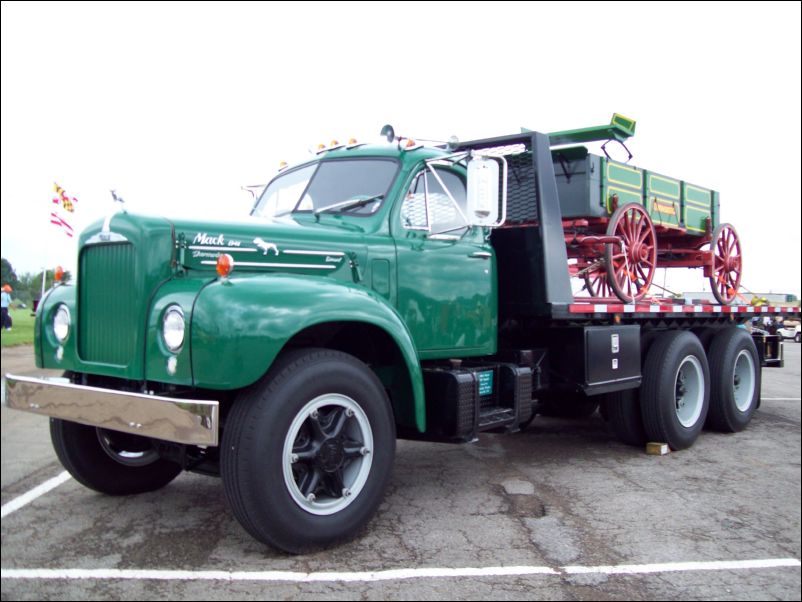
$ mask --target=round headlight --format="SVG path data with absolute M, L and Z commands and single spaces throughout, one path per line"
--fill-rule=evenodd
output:
M 53 327 L 54 333 L 58 341 L 63 344 L 68 337 L 71 324 L 71 318 L 70 313 L 66 305 L 61 304 L 57 309 L 53 321 Z
M 162 335 L 166 346 L 172 352 L 178 352 L 183 345 L 185 329 L 184 312 L 179 306 L 175 305 L 167 309 L 163 317 Z

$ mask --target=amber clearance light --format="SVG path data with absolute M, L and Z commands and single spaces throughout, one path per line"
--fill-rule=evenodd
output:
M 234 267 L 234 260 L 230 254 L 220 254 L 217 260 L 216 270 L 220 277 L 225 278 L 230 274 Z
M 54 278 L 56 282 L 62 282 L 64 275 L 64 271 L 62 267 L 63 266 L 57 266 L 54 271 Z

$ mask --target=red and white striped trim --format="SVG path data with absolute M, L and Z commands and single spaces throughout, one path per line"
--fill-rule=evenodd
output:
M 749 306 L 743 305 L 729 306 L 707 305 L 631 304 L 609 304 L 575 303 L 569 305 L 569 313 L 578 314 L 612 313 L 629 314 L 637 313 L 660 314 L 675 313 L 696 314 L 758 314 L 771 313 L 794 314 L 800 313 L 800 307 L 760 306 Z

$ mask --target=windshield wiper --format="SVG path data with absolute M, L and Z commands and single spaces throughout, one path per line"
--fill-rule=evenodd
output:
M 322 208 L 316 209 L 313 212 L 316 217 L 324 212 L 336 209 L 345 210 L 360 207 L 384 198 L 384 194 L 379 194 L 363 199 L 353 199 L 340 202 Z

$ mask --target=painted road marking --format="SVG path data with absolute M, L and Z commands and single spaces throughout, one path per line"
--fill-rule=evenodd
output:
M 65 471 L 53 478 L 52 478 L 36 487 L 5 504 L 3 504 L 0 513 L 0 518 L 3 518 L 30 503 L 39 497 L 67 481 L 71 479 L 70 474 Z
M 370 582 L 415 579 L 541 575 L 563 576 L 567 574 L 589 574 L 630 575 L 672 572 L 739 570 L 800 567 L 800 560 L 793 558 L 779 558 L 732 561 L 680 562 L 653 564 L 639 564 L 600 566 L 567 566 L 563 567 L 527 566 L 469 568 L 427 568 L 361 572 L 323 572 L 261 571 L 252 572 L 216 571 L 191 571 L 116 569 L 0 569 L 2 579 L 141 580 L 256 581 L 291 582 L 299 583 L 312 582 Z

